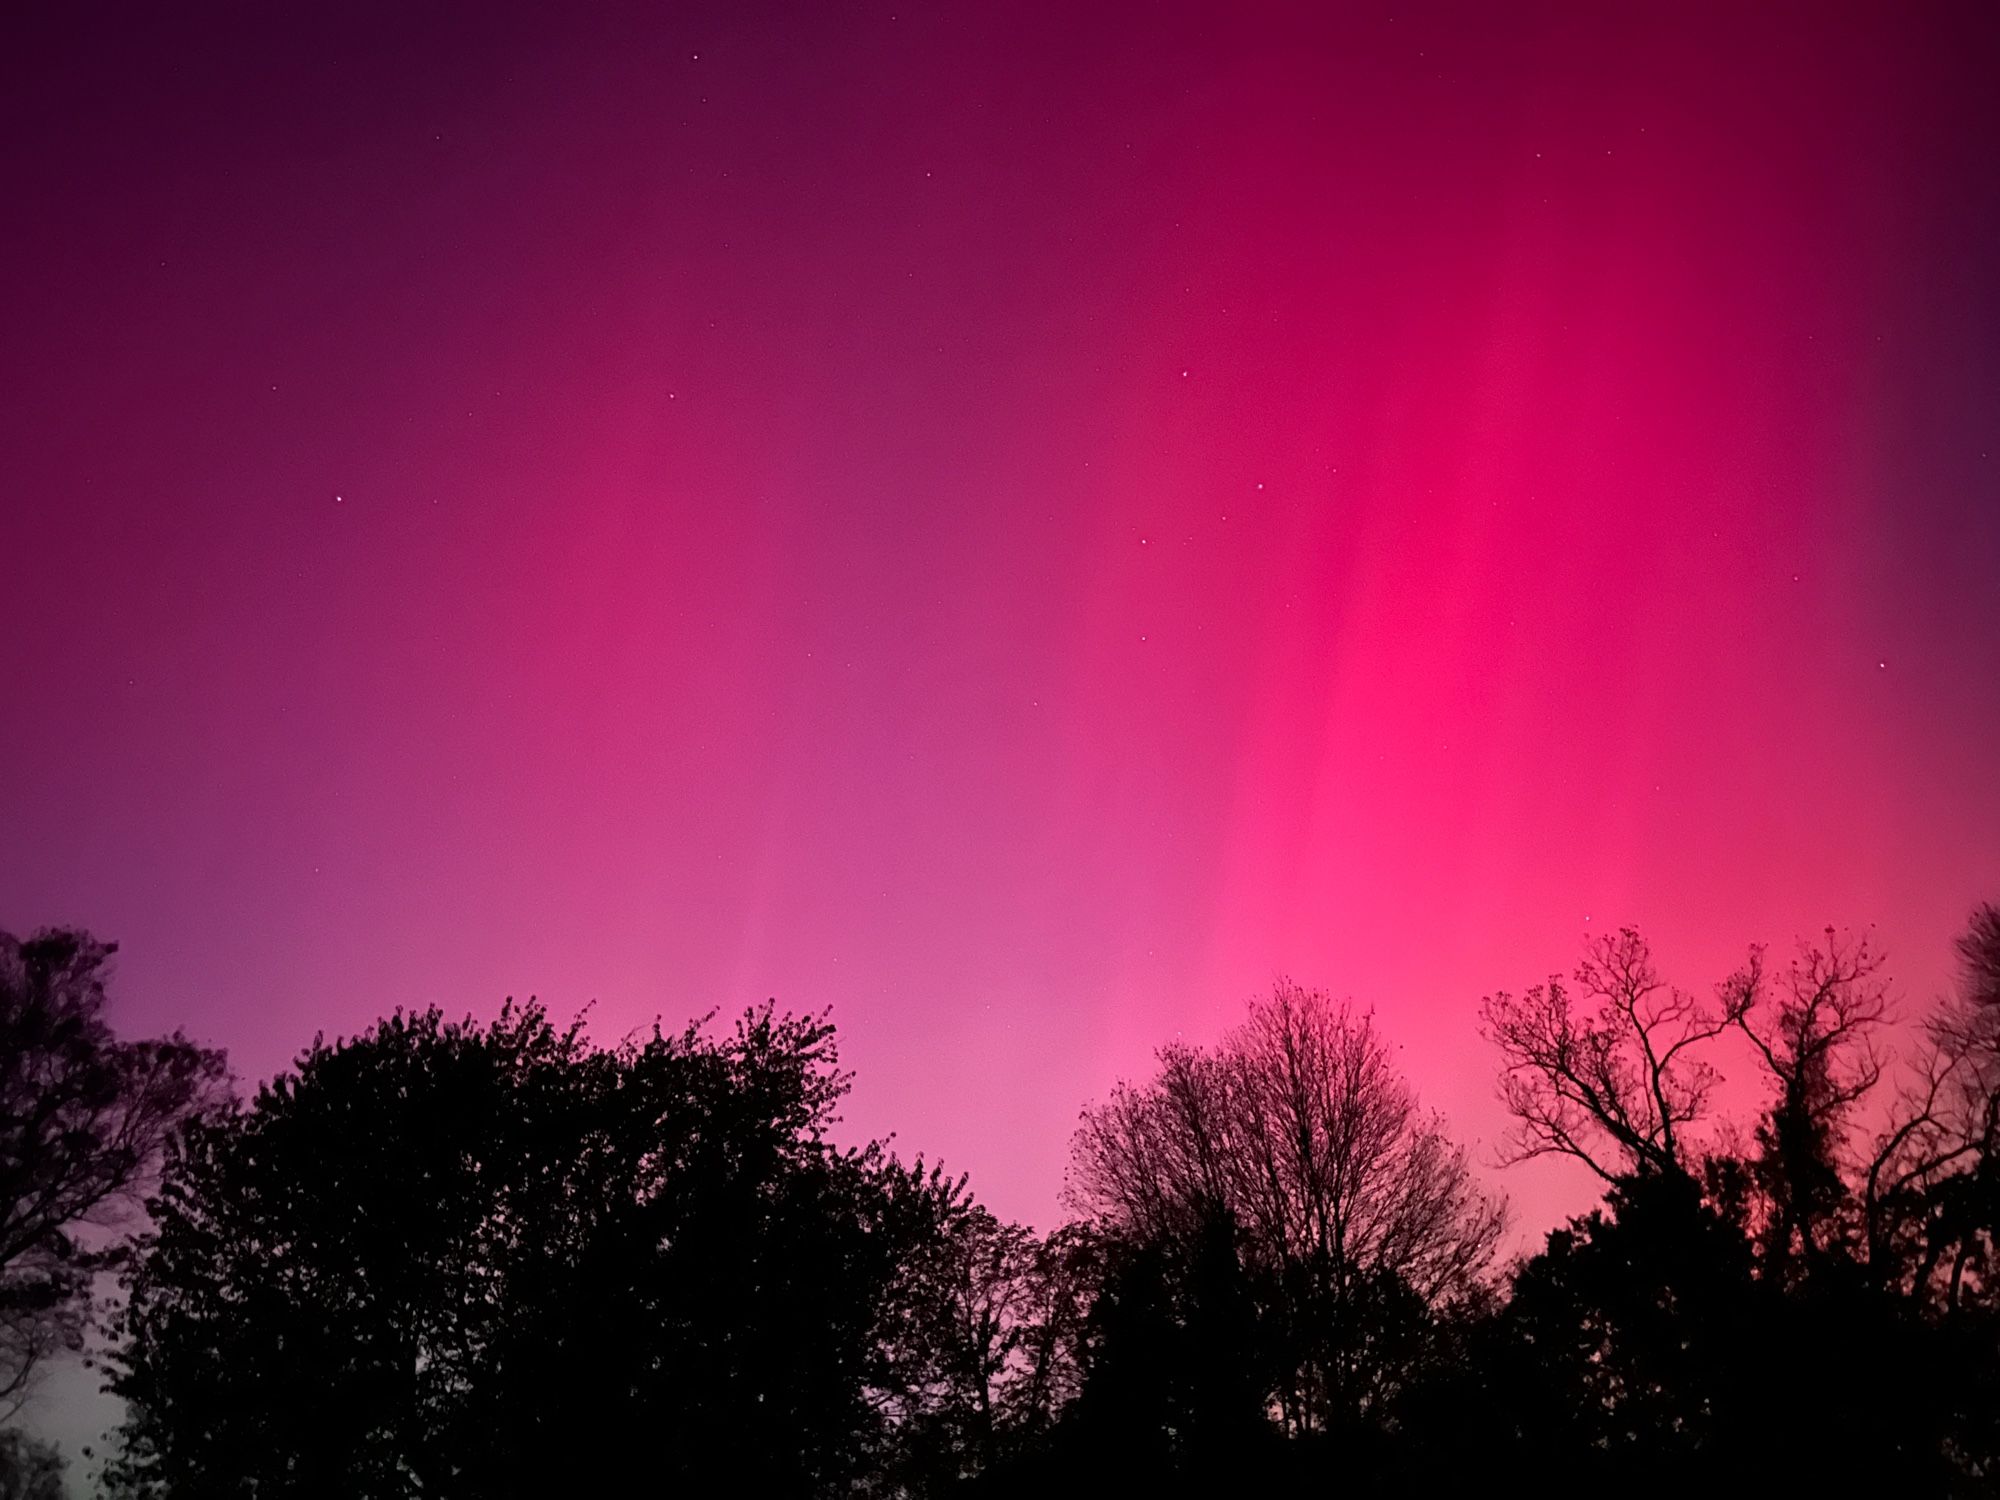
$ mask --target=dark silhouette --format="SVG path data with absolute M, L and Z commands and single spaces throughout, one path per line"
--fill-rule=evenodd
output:
M 400 1013 L 351 1043 L 318 1045 L 239 1113 L 192 1127 L 168 1172 L 148 1253 L 132 1284 L 125 1358 L 113 1386 L 132 1406 L 117 1482 L 129 1493 L 367 1496 L 619 1493 L 640 1474 L 651 1491 L 804 1494 L 837 1491 L 879 1462 L 889 1439 L 882 1413 L 917 1363 L 901 1274 L 923 1258 L 959 1206 L 959 1186 L 870 1148 L 840 1151 L 825 1139 L 846 1084 L 825 1022 L 754 1012 L 718 1041 L 696 1029 L 599 1051 L 528 1004 L 483 1027 Z
M 1879 1283 L 1896 1285 L 1950 1317 L 1966 1314 L 2000 1315 L 2000 1264 L 1996 1264 L 1996 1238 L 2000 1238 L 2000 907 L 1982 905 L 1958 944 L 1963 967 L 1962 988 L 1928 1019 L 1919 1076 L 1900 1097 L 1893 1123 L 1868 1166 L 1864 1194 L 1868 1250 Z
M 1886 1064 L 1875 1040 L 1888 1015 L 1887 986 L 1880 976 L 1882 962 L 1865 941 L 1847 942 L 1829 928 L 1823 947 L 1804 949 L 1783 974 L 1775 1014 L 1765 1021 L 1763 1004 L 1745 1004 L 1736 1011 L 1737 1024 L 1752 1043 L 1772 1083 L 1773 1097 L 1756 1130 L 1756 1151 L 1749 1163 L 1762 1213 L 1756 1230 L 1763 1277 L 1783 1288 L 1826 1270 L 1840 1255 L 1853 1253 L 1861 1227 L 1858 1201 L 1850 1186 L 1858 1164 L 1849 1154 L 1848 1127 L 1851 1114 L 1881 1082 Z M 1761 954 L 1753 957 L 1753 994 L 1761 974 Z
M 1644 938 L 1630 928 L 1591 941 L 1570 985 L 1557 976 L 1517 997 L 1500 991 L 1482 1006 L 1486 1034 L 1502 1054 L 1502 1096 L 1519 1123 L 1508 1160 L 1517 1161 L 1545 1155 L 1571 1156 L 1612 1185 L 1633 1172 L 1677 1172 L 1688 1165 L 1686 1129 L 1701 1120 L 1718 1077 L 1705 1049 L 1737 1023 L 1756 995 L 1757 961 L 1719 986 L 1716 1004 L 1706 1003 L 1661 981 Z
M 1266 1360 L 1267 1395 L 1293 1434 L 1335 1431 L 1383 1412 L 1424 1319 L 1475 1290 L 1502 1228 L 1500 1210 L 1476 1189 L 1462 1151 L 1449 1142 L 1440 1119 L 1424 1113 L 1394 1068 L 1370 1018 L 1297 986 L 1282 983 L 1215 1051 L 1165 1047 L 1157 1076 L 1145 1086 L 1121 1086 L 1103 1106 L 1086 1109 L 1076 1140 L 1072 1194 L 1078 1206 L 1135 1243 L 1175 1246 L 1190 1265 L 1225 1221 L 1255 1289 Z
M 1879 956 L 1833 931 L 1776 971 L 1758 950 L 1703 1003 L 1665 984 L 1636 932 L 1593 941 L 1575 977 L 1486 1002 L 1519 1155 L 1566 1153 L 1599 1172 L 1606 1195 L 1497 1277 L 1490 1266 L 1500 1219 L 1436 1117 L 1421 1112 L 1366 1014 L 1283 984 L 1215 1048 L 1165 1047 L 1156 1074 L 1085 1110 L 1074 1146 L 1073 1222 L 1044 1237 L 995 1217 L 940 1168 L 828 1139 L 845 1088 L 830 1023 L 759 1009 L 719 1036 L 700 1025 L 600 1049 L 529 1003 L 486 1025 L 398 1013 L 352 1041 L 316 1044 L 250 1103 L 204 1109 L 220 1061 L 177 1040 L 132 1055 L 167 1059 L 141 1142 L 177 1123 L 129 1286 L 113 1385 L 130 1409 L 106 1482 L 128 1496 L 527 1497 L 561 1493 L 1035 1497 L 1332 1491 L 1388 1497 L 1563 1484 L 1623 1493 L 1975 1495 L 2000 1491 L 2000 910 L 1984 906 L 1961 942 L 1964 983 L 1917 1028 L 1914 1056 L 1897 1059 Z M 93 1033 L 105 947 L 68 936 L 17 947 L 13 988 L 15 1013 L 86 1016 L 52 1038 Z M 1738 1132 L 1709 1109 L 1730 1046 L 1766 1083 L 1764 1107 Z M 53 1454 L 0 1435 L 0 1496 L 53 1494 Z M 41 1102 L 35 1072 L 17 1068 L 12 1137 L 77 1093 L 75 1069 Z M 91 1208 L 133 1191 L 147 1149 L 134 1155 Z
M 180 1035 L 149 1041 L 122 1041 L 105 1020 L 105 979 L 115 947 L 81 932 L 50 930 L 24 941 L 0 932 L 0 1421 L 12 1414 L 47 1355 L 83 1347 L 96 1275 L 117 1265 L 123 1246 L 121 1231 L 143 1195 L 167 1137 L 179 1122 L 221 1097 L 226 1072 L 221 1054 L 198 1048 Z
M 1660 984 L 1642 940 L 1629 931 L 1593 944 L 1577 979 L 1597 1008 L 1576 1016 L 1558 985 L 1487 1002 L 1487 1024 L 1504 1057 L 1503 1096 L 1522 1122 L 1522 1152 L 1557 1151 L 1585 1160 L 1609 1180 L 1606 1206 L 1551 1234 L 1545 1250 L 1518 1267 L 1486 1352 L 1487 1442 L 1528 1469 L 1565 1462 L 1626 1488 L 1883 1489 L 1912 1494 L 1989 1493 L 1996 1479 L 2000 1333 L 1990 1306 L 1970 1317 L 1966 1286 L 1939 1267 L 1980 1265 L 1974 1296 L 1983 1296 L 1992 1220 L 1954 1219 L 1953 1206 L 1976 1196 L 1983 1099 L 1992 1099 L 1991 1076 L 1981 1074 L 1977 982 L 1932 1021 L 1923 1058 L 1872 1150 L 1851 1145 L 1853 1116 L 1889 1070 L 1876 1038 L 1889 1013 L 1877 955 L 1833 932 L 1790 964 L 1770 1001 L 1759 951 L 1707 1007 Z M 1748 1155 L 1697 1147 L 1689 1137 L 1718 1075 L 1704 1052 L 1728 1026 L 1747 1036 L 1772 1088 Z M 1969 958 L 1993 917 L 1982 907 L 1966 945 Z
M 979 1206 L 965 1202 L 945 1217 L 941 1231 L 914 1247 L 895 1289 L 901 1303 L 900 1374 L 892 1394 L 891 1480 L 915 1493 L 933 1493 L 1036 1448 L 1080 1389 L 1087 1316 L 1101 1280 L 1102 1240 L 1085 1226 L 1071 1226 L 1043 1240 L 1022 1226 L 1003 1222 Z

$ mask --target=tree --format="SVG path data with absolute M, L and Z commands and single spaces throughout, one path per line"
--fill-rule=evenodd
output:
M 1854 1201 L 1845 1173 L 1847 1116 L 1882 1079 L 1884 1064 L 1873 1038 L 1888 1012 L 1887 988 L 1880 975 L 1882 961 L 1865 939 L 1845 940 L 1829 927 L 1822 947 L 1805 947 L 1782 974 L 1776 1011 L 1767 1020 L 1755 999 L 1762 955 L 1753 955 L 1747 1001 L 1735 1007 L 1735 1022 L 1752 1044 L 1774 1084 L 1776 1094 L 1756 1129 L 1758 1152 L 1751 1169 L 1764 1202 L 1760 1237 L 1764 1276 L 1785 1282 L 1822 1264 L 1853 1227 L 1849 1211 Z
M 160 1158 L 163 1143 L 178 1124 L 217 1102 L 226 1088 L 225 1059 L 180 1035 L 145 1041 L 122 1041 L 106 1021 L 106 983 L 115 946 L 78 931 L 49 929 L 25 941 L 0 932 L 0 1418 L 19 1405 L 41 1361 L 56 1349 L 80 1347 L 93 1303 L 93 1280 L 120 1257 L 122 1231 L 129 1226 Z
M 1233 1483 L 1254 1483 L 1258 1457 L 1276 1438 L 1267 1417 L 1268 1376 L 1255 1292 L 1242 1261 L 1235 1227 L 1225 1210 L 1211 1215 L 1188 1243 L 1115 1237 L 1105 1242 L 1103 1282 L 1089 1312 L 1081 1389 L 1058 1437 L 1070 1482 L 1060 1493 L 1213 1493 Z
M 696 1027 L 600 1050 L 529 1003 L 485 1026 L 401 1013 L 348 1043 L 318 1043 L 246 1108 L 191 1128 L 167 1167 L 153 1234 L 132 1279 L 117 1390 L 132 1412 L 114 1477 L 125 1494 L 352 1496 L 623 1493 L 635 1474 L 657 1489 L 806 1495 L 841 1488 L 871 1468 L 885 1439 L 876 1391 L 891 1378 L 895 1285 L 905 1263 L 928 1254 L 956 1191 L 935 1169 L 901 1167 L 878 1146 L 840 1150 L 826 1138 L 847 1083 L 825 1021 L 751 1011 L 720 1039 Z
M 941 1203 L 932 1231 L 913 1243 L 891 1293 L 894 1306 L 879 1397 L 891 1430 L 889 1469 L 893 1482 L 918 1495 L 940 1492 L 1039 1450 L 1081 1391 L 1087 1363 L 1091 1313 L 1102 1287 L 1108 1247 L 1091 1226 L 1070 1223 L 1043 1239 L 1024 1226 L 1003 1222 L 962 1194 L 963 1178 Z
M 1654 1172 L 1631 1174 L 1609 1192 L 1607 1205 L 1549 1234 L 1546 1249 L 1518 1269 L 1505 1317 L 1510 1332 L 1512 1380 L 1523 1438 L 1546 1460 L 1559 1463 L 1568 1449 L 1595 1456 L 1617 1480 L 1687 1476 L 1698 1461 L 1736 1448 L 1735 1423 L 1747 1414 L 1758 1371 L 1750 1358 L 1756 1291 L 1748 1242 L 1702 1202 L 1698 1186 L 1686 1174 Z
M 1988 903 L 1977 907 L 1957 945 L 1961 964 L 1961 986 L 1929 1019 L 1914 1081 L 1907 1083 L 1867 1169 L 1863 1194 L 1870 1261 L 1879 1282 L 1895 1282 L 1952 1314 L 1975 1306 L 2000 1314 L 2000 1263 L 1996 1263 L 1996 1237 L 2000 1237 L 2000 908 Z
M 1033 1334 L 1042 1246 L 1029 1229 L 1002 1221 L 975 1204 L 952 1201 L 939 1228 L 906 1264 L 896 1287 L 904 1312 L 891 1360 L 898 1376 L 891 1397 L 903 1480 L 922 1492 L 943 1488 L 992 1466 L 1018 1425 L 1033 1419 L 1023 1390 L 1038 1374 Z
M 1018 1344 L 1022 1368 L 1004 1397 L 1016 1450 L 1045 1438 L 1081 1391 L 1085 1368 L 1085 1343 L 1092 1304 L 1103 1284 L 1107 1246 L 1088 1223 L 1066 1224 L 1036 1243 L 1027 1280 L 1024 1321 Z
M 1517 1000 L 1503 994 L 1487 1001 L 1487 1027 L 1503 1053 L 1503 1095 L 1521 1123 L 1515 1156 L 1574 1155 L 1608 1179 L 1607 1205 L 1550 1234 L 1546 1248 L 1519 1267 L 1495 1337 L 1477 1343 L 1486 1365 L 1472 1392 L 1488 1411 L 1487 1447 L 1509 1447 L 1521 1472 L 1571 1471 L 1609 1488 L 1943 1492 L 1991 1462 L 1994 1328 L 1941 1324 L 1915 1296 L 1956 1244 L 1951 1194 L 1968 1176 L 1977 1026 L 1961 1011 L 1936 1021 L 1923 1078 L 1871 1161 L 1858 1160 L 1846 1141 L 1851 1117 L 1885 1073 L 1874 1037 L 1889 1013 L 1880 960 L 1865 942 L 1828 933 L 1767 986 L 1760 949 L 1706 1007 L 1660 983 L 1641 940 L 1629 931 L 1592 944 L 1577 981 L 1587 1003 L 1579 1009 L 1557 980 Z M 1699 1051 L 1731 1026 L 1745 1036 L 1774 1085 L 1749 1153 L 1694 1152 L 1686 1128 L 1701 1120 L 1717 1074 Z M 1905 1275 L 1885 1271 L 1914 1257 L 1918 1269 Z
M 1223 1218 L 1233 1226 L 1248 1273 L 1261 1291 L 1268 1334 L 1281 1351 L 1272 1360 L 1274 1394 L 1294 1430 L 1318 1430 L 1382 1406 L 1393 1371 L 1377 1356 L 1389 1345 L 1372 1312 L 1404 1305 L 1394 1289 L 1406 1289 L 1415 1308 L 1431 1311 L 1475 1289 L 1497 1242 L 1503 1214 L 1474 1184 L 1462 1150 L 1448 1141 L 1439 1116 L 1423 1113 L 1368 1016 L 1314 991 L 1284 982 L 1211 1052 L 1177 1045 L 1162 1049 L 1157 1076 L 1142 1086 L 1121 1084 L 1105 1104 L 1086 1109 L 1073 1148 L 1072 1197 L 1114 1232 L 1135 1242 L 1176 1246 L 1189 1258 Z
M 0 1431 L 0 1500 L 64 1500 L 64 1462 L 59 1452 L 49 1445 L 16 1431 Z
M 1614 1490 L 1675 1494 L 1699 1486 L 1727 1492 L 1961 1494 L 1952 1484 L 1990 1460 L 1992 1349 L 1923 1317 L 1909 1302 L 1871 1288 L 1837 1246 L 1807 1279 L 1791 1285 L 1759 1266 L 1754 1242 L 1683 1173 L 1634 1173 L 1609 1190 L 1606 1205 L 1549 1234 L 1545 1249 L 1519 1266 L 1476 1392 L 1488 1430 L 1480 1461 L 1486 1472 L 1574 1473 Z
M 1485 1035 L 1502 1053 L 1501 1095 L 1518 1124 L 1508 1161 L 1560 1154 L 1581 1162 L 1609 1184 L 1634 1172 L 1687 1172 L 1691 1166 L 1684 1131 L 1701 1118 L 1720 1075 L 1699 1051 L 1738 1022 L 1755 998 L 1760 975 L 1759 957 L 1718 986 L 1716 1003 L 1709 1005 L 1661 981 L 1644 938 L 1629 928 L 1591 940 L 1570 986 L 1555 977 L 1517 997 L 1502 991 L 1486 998 L 1482 1008 Z

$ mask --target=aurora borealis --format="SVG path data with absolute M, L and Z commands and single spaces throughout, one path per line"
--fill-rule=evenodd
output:
M 1747 944 L 1872 924 L 1913 996 L 1944 984 L 1950 933 L 2000 885 L 2000 494 L 1996 16 L 1976 6 L 928 6 L 159 7 L 6 21 L 7 497 L 0 511 L 9 724 L 0 752 L 0 926 L 79 922 L 122 943 L 121 999 L 136 1026 L 187 1024 L 253 1079 L 400 1004 L 482 1012 L 529 992 L 605 1034 L 761 1000 L 834 1013 L 859 1080 L 848 1122 L 964 1168 L 997 1211 L 1049 1223 L 1076 1109 L 1176 1033 L 1211 1038 L 1278 972 L 1372 1003 L 1426 1100 L 1480 1142 L 1500 1129 L 1476 1000 L 1569 965 L 1583 931 L 1636 922 L 1691 988 L 1721 977 Z M 1577 1204 L 1555 1171 L 1495 1176 L 1530 1230 Z

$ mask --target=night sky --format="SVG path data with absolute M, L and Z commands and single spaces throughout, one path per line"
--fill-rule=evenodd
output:
M 845 1127 L 945 1158 L 1002 1214 L 1052 1224 L 1075 1111 L 1175 1035 L 1210 1039 L 1280 973 L 1371 1003 L 1417 1086 L 1488 1163 L 1502 1123 L 1476 1002 L 1573 964 L 1583 933 L 1635 922 L 1678 980 L 1705 989 L 1757 942 L 1873 925 L 1911 1002 L 1948 982 L 1951 934 L 2000 884 L 2000 90 L 2000 12 L 1989 6 L 1466 6 L 750 5 L 62 7 L 0 21 L 5 360 L 0 587 L 0 927 L 79 923 L 121 942 L 120 1017 L 225 1044 L 246 1081 L 401 1004 L 483 1013 L 533 992 L 601 1037 L 766 998 L 834 1015 L 859 1078 Z M 1591 1186 L 1553 1167 L 1492 1175 L 1530 1231 L 1588 1203 Z

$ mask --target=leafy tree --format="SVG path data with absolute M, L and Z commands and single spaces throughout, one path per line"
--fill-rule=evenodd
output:
M 1090 1313 L 1084 1381 L 1069 1424 L 1069 1456 L 1085 1491 L 1149 1484 L 1171 1490 L 1190 1483 L 1203 1487 L 1243 1475 L 1265 1441 L 1275 1440 L 1265 1413 L 1267 1385 L 1256 1301 L 1239 1253 L 1236 1227 L 1226 1211 L 1217 1211 L 1195 1230 L 1192 1242 L 1116 1240 L 1107 1247 L 1106 1281 Z
M 1036 1243 L 1027 1281 L 1024 1320 L 1019 1339 L 1020 1373 L 1009 1387 L 1005 1399 L 1014 1450 L 1046 1437 L 1081 1391 L 1085 1373 L 1090 1312 L 1104 1281 L 1107 1245 L 1091 1225 L 1071 1222 Z
M 51 1446 L 17 1431 L 0 1431 L 0 1500 L 65 1500 L 64 1463 L 60 1454 Z
M 847 1084 L 826 1022 L 752 1011 L 720 1040 L 695 1027 L 600 1051 L 529 1003 L 484 1026 L 400 1013 L 351 1042 L 316 1045 L 244 1110 L 191 1128 L 167 1169 L 154 1234 L 133 1279 L 117 1390 L 132 1410 L 114 1479 L 126 1493 L 346 1497 L 621 1492 L 640 1474 L 649 1488 L 790 1495 L 833 1492 L 869 1469 L 885 1440 L 876 1390 L 891 1378 L 895 1285 L 905 1262 L 927 1252 L 954 1194 L 938 1173 L 902 1167 L 877 1147 L 837 1150 L 826 1137 Z
M 1757 1294 L 1749 1242 L 1702 1201 L 1699 1187 L 1687 1174 L 1655 1172 L 1631 1175 L 1612 1188 L 1605 1206 L 1550 1234 L 1546 1249 L 1518 1270 L 1504 1317 L 1511 1338 L 1523 1438 L 1553 1459 L 1567 1447 L 1599 1455 L 1609 1474 L 1626 1479 L 1687 1473 L 1696 1462 L 1733 1449 L 1735 1416 L 1755 1408 L 1756 1363 L 1748 1358 Z
M 990 1467 L 1014 1437 L 1014 1429 L 1035 1417 L 1026 1388 L 1038 1377 L 1035 1334 L 1036 1294 L 1042 1258 L 1042 1245 L 1027 1227 L 1002 1222 L 978 1205 L 953 1201 L 939 1230 L 905 1266 L 897 1287 L 904 1309 L 901 1336 L 892 1352 L 900 1378 L 892 1396 L 902 1479 L 920 1491 L 938 1490 Z
M 938 1493 L 1045 1445 L 1083 1385 L 1092 1310 L 1103 1283 L 1107 1246 L 1089 1225 L 1070 1224 L 1042 1239 L 1024 1226 L 1003 1222 L 963 1196 L 963 1181 L 944 1185 L 932 1231 L 913 1244 L 893 1288 L 885 1377 L 878 1393 L 890 1430 L 887 1472 L 891 1483 L 917 1494 Z
M 0 1416 L 19 1405 L 41 1360 L 57 1349 L 81 1347 L 97 1274 L 117 1263 L 123 1232 L 137 1209 L 168 1135 L 178 1123 L 214 1103 L 226 1087 L 223 1055 L 197 1047 L 178 1033 L 156 1040 L 122 1041 L 106 1020 L 106 981 L 115 947 L 79 931 L 49 930 L 25 940 L 0 932 Z
M 1831 1251 L 1808 1280 L 1792 1285 L 1762 1273 L 1753 1240 L 1713 1206 L 1686 1173 L 1633 1174 L 1611 1190 L 1604 1206 L 1551 1233 L 1544 1250 L 1518 1267 L 1508 1300 L 1477 1353 L 1484 1366 L 1453 1394 L 1481 1422 L 1478 1468 L 1528 1477 L 1555 1469 L 1629 1492 L 1680 1493 L 1694 1486 L 1729 1492 L 1953 1494 L 1979 1466 L 1995 1370 L 1990 1350 L 1925 1318 L 1913 1304 L 1872 1287 L 1842 1250 Z

